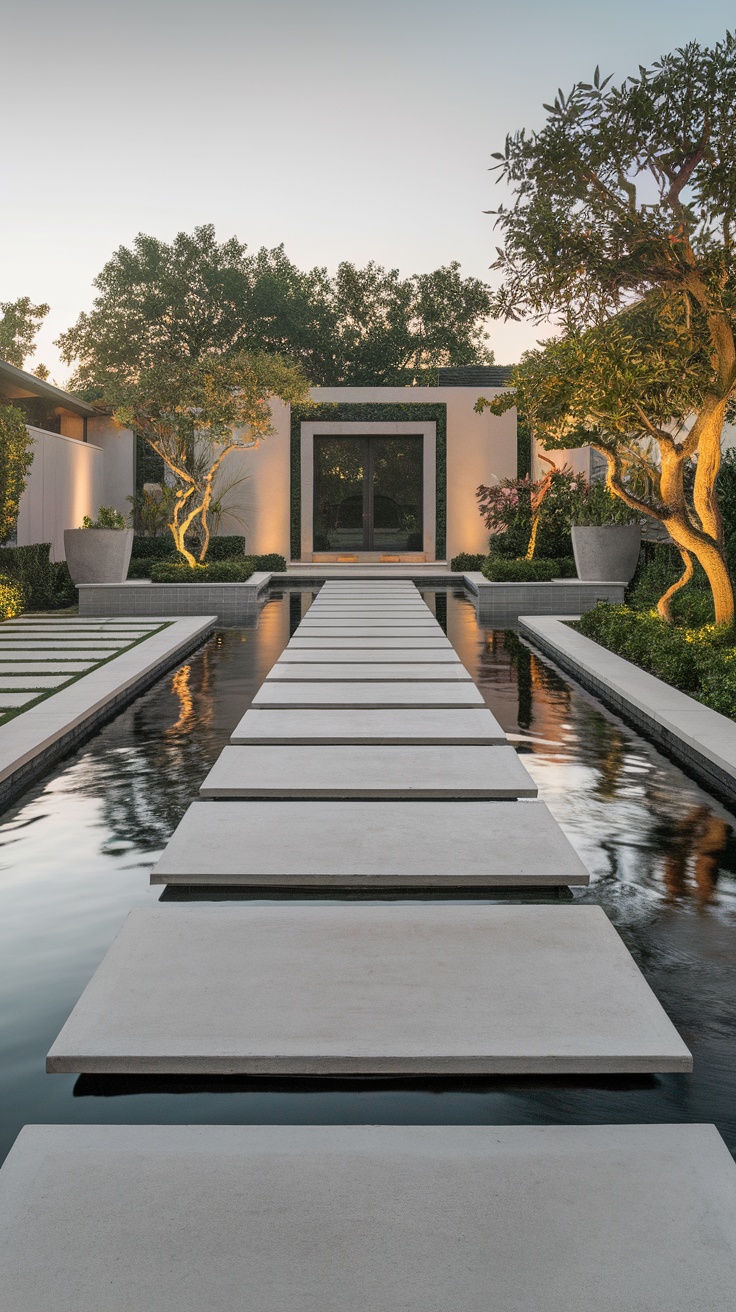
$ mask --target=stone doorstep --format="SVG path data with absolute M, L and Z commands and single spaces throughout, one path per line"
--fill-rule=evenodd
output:
M 514 749 L 508 746 L 316 745 L 258 745 L 225 747 L 200 787 L 201 798 L 435 798 L 508 799 L 536 797 L 538 790 Z
M 708 1125 L 482 1126 L 92 1125 L 25 1126 L 0 1173 L 0 1274 L 12 1312 L 100 1312 L 100 1290 L 114 1290 L 115 1307 L 172 1312 L 232 1312 L 248 1290 L 248 1306 L 263 1312 L 307 1308 L 330 1312 L 477 1312 L 480 1308 L 511 1312 L 610 1312 L 612 1290 L 620 1312 L 657 1308 L 672 1312 L 722 1312 L 732 1305 L 736 1276 L 736 1226 L 733 1203 L 736 1167 L 715 1127 Z
M 195 801 L 186 812 L 152 872 L 151 884 L 223 885 L 344 888 L 531 887 L 588 884 L 588 872 L 544 802 L 401 801 L 274 801 Z
M 475 707 L 484 705 L 483 698 L 472 680 L 417 682 L 406 680 L 402 682 L 375 681 L 362 683 L 349 681 L 335 682 L 298 682 L 268 679 L 251 700 L 254 707 L 270 707 L 288 709 L 310 706 L 314 708 L 359 707 L 396 707 L 431 706 L 436 708 Z
M 299 664 L 279 660 L 268 673 L 267 682 L 312 681 L 330 682 L 341 681 L 386 681 L 391 682 L 400 680 L 415 681 L 440 681 L 444 682 L 471 681 L 471 676 L 459 661 L 444 664 L 403 662 L 359 663 L 328 662 Z
M 505 733 L 488 709 L 433 710 L 429 708 L 381 710 L 370 709 L 358 710 L 293 710 L 287 716 L 280 710 L 249 709 L 233 731 L 231 741 L 234 745 L 256 744 L 348 744 L 352 743 L 379 744 L 397 743 L 412 744 L 500 745 L 506 743 Z
M 689 1071 L 693 1058 L 600 907 L 592 906 L 336 902 L 232 906 L 161 906 L 131 911 L 47 1056 L 48 1072 L 328 1075 L 347 1074 L 592 1073 Z

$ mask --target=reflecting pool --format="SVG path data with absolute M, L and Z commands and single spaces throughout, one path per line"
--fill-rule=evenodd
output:
M 524 1123 L 635 1121 L 715 1121 L 732 1151 L 736 1151 L 736 820 L 727 810 L 659 752 L 508 633 L 480 628 L 471 602 L 462 595 L 440 591 L 424 594 L 496 716 L 512 738 L 551 809 L 591 871 L 592 885 L 574 897 L 602 904 L 694 1054 L 694 1074 L 655 1077 L 332 1081 L 94 1079 L 44 1074 L 45 1054 L 131 906 L 152 905 L 162 892 L 148 886 L 149 871 L 239 718 L 311 601 L 311 593 L 287 591 L 267 601 L 254 628 L 221 631 L 74 753 L 0 817 L 0 1160 L 25 1122 Z

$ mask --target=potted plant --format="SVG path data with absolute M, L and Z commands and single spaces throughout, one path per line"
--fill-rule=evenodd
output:
M 122 583 L 127 577 L 133 542 L 133 530 L 127 527 L 125 517 L 112 507 L 100 507 L 96 521 L 85 515 L 81 528 L 64 530 L 64 542 L 66 558 L 70 574 L 75 585 L 87 583 Z
M 641 544 L 641 521 L 623 501 L 609 492 L 605 485 L 598 483 L 582 488 L 575 497 L 571 515 L 571 531 L 573 551 L 578 578 L 582 580 L 629 582 L 635 573 Z

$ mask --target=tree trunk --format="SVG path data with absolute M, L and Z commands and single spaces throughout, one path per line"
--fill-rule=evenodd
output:
M 689 552 L 679 548 L 685 567 L 684 572 L 676 582 L 670 586 L 657 603 L 657 610 L 661 618 L 668 623 L 672 623 L 671 601 L 675 594 L 689 583 L 693 576 L 694 570 L 692 557 Z

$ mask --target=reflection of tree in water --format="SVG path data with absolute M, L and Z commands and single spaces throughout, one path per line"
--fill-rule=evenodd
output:
M 222 746 L 214 733 L 208 732 L 215 711 L 212 690 L 216 662 L 220 659 L 216 643 L 211 643 L 172 675 L 170 679 L 138 700 L 112 727 L 112 739 L 103 757 L 88 757 L 84 763 L 82 783 L 85 792 L 102 797 L 101 825 L 108 830 L 105 849 L 124 843 L 140 851 L 154 851 L 163 847 L 194 797 L 203 778 Z M 126 741 L 118 743 L 121 729 Z

